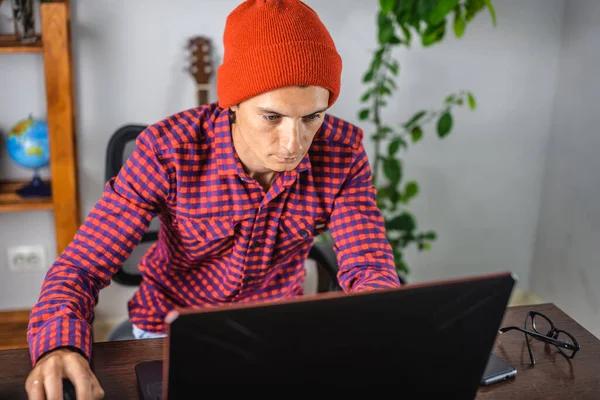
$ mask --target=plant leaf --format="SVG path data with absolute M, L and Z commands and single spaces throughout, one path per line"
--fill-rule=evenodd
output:
M 453 121 L 452 116 L 447 110 L 440 118 L 437 125 L 438 136 L 442 138 L 446 136 L 451 130 Z
M 399 137 L 397 137 L 391 141 L 388 147 L 388 153 L 390 157 L 394 156 L 396 154 L 400 147 L 406 147 L 406 143 L 403 138 Z
M 409 267 L 401 260 L 396 260 L 395 263 L 396 270 L 399 271 L 399 274 L 408 275 L 410 271 Z
M 387 15 L 380 12 L 378 18 L 378 36 L 379 44 L 383 45 L 389 42 L 394 35 L 394 28 L 393 23 L 391 19 L 387 17 Z
M 436 240 L 437 236 L 435 232 L 432 231 L 425 233 L 424 238 L 425 238 L 429 240 Z
M 458 0 L 438 0 L 437 2 L 431 10 L 427 18 L 427 22 L 432 25 L 437 25 L 441 23 L 445 19 L 446 15 L 454 9 L 458 4 Z
M 370 88 L 372 89 L 367 90 L 363 95 L 360 100 L 360 101 L 364 103 L 365 102 L 370 98 L 374 91 L 374 88 Z
M 388 43 L 393 44 L 402 44 L 403 42 L 402 40 L 395 35 L 391 35 L 393 36 L 389 39 Z
M 420 126 L 416 126 L 412 128 L 411 132 L 411 136 L 413 143 L 417 143 L 421 139 L 423 135 L 422 129 Z
M 391 89 L 386 86 L 385 87 L 385 82 L 382 82 L 378 89 L 378 93 L 381 95 L 390 95 L 392 94 Z
M 363 76 L 363 82 L 366 83 L 372 81 L 374 77 L 374 73 L 373 69 L 368 70 Z
M 472 93 L 470 92 L 467 94 L 469 106 L 471 110 L 474 110 L 476 107 L 476 101 Z
M 419 191 L 419 187 L 417 183 L 414 181 L 412 181 L 406 184 L 404 191 L 404 198 L 405 202 L 406 202 L 417 195 Z
M 401 24 L 400 27 L 405 37 L 405 43 L 407 47 L 410 47 L 411 38 L 412 36 L 410 30 L 403 24 Z
M 368 119 L 370 111 L 370 109 L 365 109 L 367 108 L 360 110 L 359 114 L 359 118 L 360 120 L 364 120 Z
M 410 120 L 403 125 L 405 129 L 407 129 L 412 125 L 418 121 L 420 119 L 426 114 L 426 111 L 423 110 L 416 113 L 412 116 Z
M 425 48 L 426 47 L 430 46 L 442 40 L 444 36 L 446 24 L 444 20 L 438 25 L 429 25 L 426 29 L 421 38 L 422 44 Z
M 381 65 L 384 56 L 385 48 L 386 47 L 382 47 L 380 48 L 374 52 L 374 56 L 371 65 L 371 71 L 375 72 L 378 71 Z
M 466 0 L 465 5 L 465 18 L 467 22 L 472 20 L 475 16 L 485 5 L 485 0 Z
M 400 182 L 402 174 L 402 168 L 399 160 L 392 158 L 384 158 L 383 163 L 383 167 L 385 176 L 389 179 L 390 185 L 394 187 Z
M 491 2 L 491 0 L 485 0 L 485 3 L 489 10 L 492 20 L 494 26 L 496 26 L 496 13 L 494 7 Z
M 394 0 L 379 0 L 379 2 L 381 10 L 382 13 L 386 14 L 390 13 L 394 9 L 396 1 Z
M 424 243 L 422 242 L 418 244 L 418 250 L 421 251 L 427 251 L 431 249 L 431 245 L 428 243 Z
M 383 139 L 385 139 L 388 135 L 390 133 L 393 131 L 389 126 L 381 126 L 378 130 L 376 134 L 378 138 Z
M 416 226 L 413 216 L 406 212 L 401 214 L 388 221 L 386 225 L 386 229 L 390 230 L 410 232 L 414 230 Z
M 430 21 L 430 15 L 434 12 L 438 2 L 438 0 L 420 0 L 415 2 L 416 4 L 416 8 L 417 16 L 420 20 L 425 21 Z
M 384 199 L 388 199 L 391 197 L 391 193 L 392 189 L 388 187 L 382 187 L 377 189 L 377 198 L 382 200 Z
M 397 61 L 395 60 L 389 63 L 386 63 L 387 67 L 389 68 L 393 75 L 397 76 L 398 74 L 399 69 L 399 65 Z
M 460 6 L 457 6 L 455 10 L 453 27 L 456 37 L 461 38 L 464 34 L 466 27 L 466 22 L 462 14 Z

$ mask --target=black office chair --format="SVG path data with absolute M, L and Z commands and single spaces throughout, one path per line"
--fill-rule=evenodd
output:
M 148 126 L 137 124 L 131 124 L 120 127 L 112 136 L 107 147 L 106 157 L 105 180 L 107 181 L 118 174 L 124 162 L 135 147 L 135 138 Z M 309 252 L 308 259 L 313 261 L 316 267 L 316 276 L 317 282 L 315 290 L 319 293 L 342 290 L 337 281 L 338 264 L 333 248 L 333 244 L 329 241 L 316 241 Z M 138 286 L 141 282 L 141 275 L 136 271 L 129 272 L 124 268 L 120 268 L 112 277 L 115 282 L 127 286 Z M 108 340 L 120 340 L 133 339 L 132 326 L 127 318 L 115 327 L 109 334 Z M 149 229 L 141 239 L 140 245 L 155 242 L 158 238 L 158 231 Z

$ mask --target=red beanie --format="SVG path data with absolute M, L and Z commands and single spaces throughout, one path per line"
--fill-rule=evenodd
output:
M 320 86 L 330 91 L 329 108 L 335 102 L 339 94 L 341 77 L 342 62 L 331 36 L 314 10 L 299 0 L 246 0 L 235 9 L 227 18 L 223 37 L 224 47 L 224 59 L 218 69 L 216 85 L 219 107 L 227 108 L 256 95 L 283 87 L 301 85 Z

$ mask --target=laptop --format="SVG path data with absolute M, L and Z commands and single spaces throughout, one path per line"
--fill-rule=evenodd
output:
M 208 384 L 326 384 L 339 387 L 365 387 L 382 384 L 398 385 L 402 397 L 410 398 L 427 394 L 446 395 L 456 399 L 474 399 L 516 281 L 513 274 L 507 272 L 406 285 L 400 288 L 347 294 L 338 292 L 301 296 L 293 299 L 249 304 L 235 304 L 203 309 L 185 309 L 174 312 L 167 317 L 168 335 L 165 340 L 164 359 L 139 363 L 135 368 L 142 399 L 178 399 L 188 397 Z

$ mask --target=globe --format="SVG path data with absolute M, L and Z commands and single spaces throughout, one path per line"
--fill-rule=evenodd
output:
M 24 168 L 33 169 L 34 173 L 32 181 L 27 185 L 17 190 L 17 193 L 23 197 L 43 197 L 50 196 L 50 185 L 42 181 L 39 176 L 38 170 L 49 165 L 50 157 L 48 134 L 48 127 L 46 121 L 29 116 L 28 118 L 18 121 L 11 129 L 8 134 L 6 146 L 10 158 L 18 165 Z

